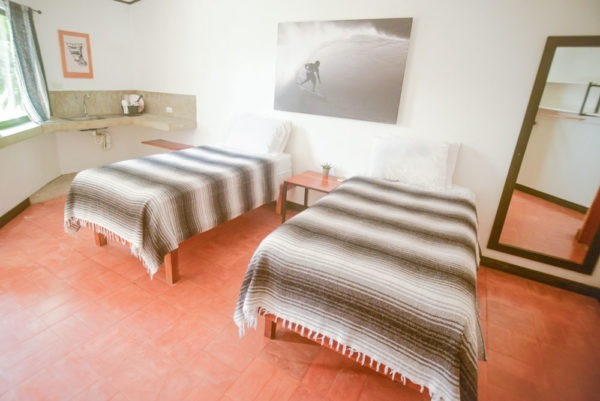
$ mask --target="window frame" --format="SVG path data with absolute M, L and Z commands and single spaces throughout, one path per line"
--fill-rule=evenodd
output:
M 31 121 L 27 114 L 23 103 L 22 94 L 21 95 L 21 107 L 23 111 L 23 115 L 11 119 L 5 120 L 0 120 L 0 130 L 1 130 L 17 126 Z M 0 16 L 6 17 L 6 6 L 4 2 L 0 0 Z

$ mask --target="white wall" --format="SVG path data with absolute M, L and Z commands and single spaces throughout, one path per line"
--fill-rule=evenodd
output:
M 555 53 L 539 107 L 553 108 L 578 113 L 585 97 L 589 82 L 600 83 L 600 48 L 580 47 L 573 48 L 559 47 Z M 589 113 L 593 111 L 598 94 L 597 89 L 590 92 L 584 112 Z
M 474 190 L 477 195 L 480 220 L 480 238 L 485 255 L 548 273 L 600 287 L 600 269 L 591 277 L 485 249 L 506 175 L 547 35 L 600 35 L 600 2 L 553 0 L 484 2 L 476 0 L 457 0 L 450 2 L 437 2 L 382 0 L 366 2 L 358 0 L 306 0 L 196 1 L 172 0 L 167 8 L 161 0 L 145 0 L 132 7 L 132 22 L 135 31 L 144 33 L 133 57 L 135 69 L 132 86 L 143 90 L 191 93 L 197 96 L 198 118 L 197 143 L 213 143 L 221 138 L 233 116 L 245 111 L 291 119 L 296 130 L 288 147 L 294 158 L 294 170 L 316 169 L 322 160 L 333 161 L 338 175 L 348 175 L 365 171 L 372 137 L 382 134 L 398 133 L 406 126 L 424 136 L 458 141 L 463 144 L 454 181 Z M 273 101 L 277 32 L 277 22 L 374 18 L 413 17 L 413 28 L 398 125 L 389 125 L 334 118 L 273 111 Z
M 556 49 L 551 68 L 548 77 L 548 82 L 575 82 L 579 83 L 598 82 L 600 78 L 600 48 L 581 47 L 571 48 L 560 47 Z
M 536 118 L 536 125 L 533 127 L 518 178 L 517 183 L 586 207 L 591 206 L 600 182 L 600 119 L 593 117 L 578 119 L 568 115 L 556 115 L 538 114 Z
M 130 6 L 111 1 L 97 0 L 55 0 L 51 2 L 40 0 L 18 0 L 23 4 L 42 11 L 42 14 L 33 14 L 48 84 L 49 90 L 96 90 L 127 89 L 131 87 L 134 70 L 131 66 L 132 51 L 130 15 L 131 10 Z M 68 153 L 63 151 L 58 157 L 55 133 L 46 133 L 41 136 L 0 149 L 0 186 L 9 190 L 0 196 L 0 215 L 4 214 L 53 179 L 66 172 L 61 166 L 68 165 L 71 158 L 85 158 L 89 160 L 96 160 L 102 157 L 96 154 L 102 150 L 94 149 L 90 152 L 86 152 L 84 147 L 76 152 Z M 93 79 L 63 78 L 58 33 L 58 29 L 87 33 L 90 37 L 94 75 Z M 131 142 L 127 147 L 132 148 Z
M 176 134 L 135 126 L 117 126 L 106 130 L 110 136 L 111 148 L 105 150 L 100 143 L 101 138 L 93 135 L 93 131 L 72 131 L 56 133 L 56 148 L 59 164 L 60 174 L 76 172 L 89 168 L 108 164 L 123 160 L 144 156 L 164 151 L 158 148 L 140 143 L 145 140 L 164 138 L 167 134 L 171 140 L 178 141 L 178 137 L 186 136 L 187 132 L 183 131 Z M 185 144 L 189 138 L 179 140 Z
M 499 2 L 468 0 L 428 2 L 417 0 L 376 0 L 367 2 L 360 0 L 251 0 L 241 1 L 144 0 L 131 6 L 105 0 L 58 0 L 51 2 L 28 0 L 28 4 L 43 10 L 44 14 L 36 17 L 50 90 L 80 90 L 133 88 L 141 90 L 193 94 L 197 96 L 198 128 L 195 132 L 194 144 L 213 143 L 220 140 L 234 116 L 245 111 L 291 119 L 296 128 L 287 150 L 293 154 L 295 172 L 317 168 L 322 160 L 335 163 L 339 176 L 365 172 L 372 137 L 383 134 L 395 134 L 407 128 L 429 138 L 440 138 L 463 143 L 454 181 L 471 189 L 477 194 L 480 223 L 480 239 L 485 255 L 569 279 L 600 287 L 600 268 L 591 277 L 485 249 L 503 185 L 547 35 L 600 35 L 600 2 L 585 0 L 506 0 Z M 302 114 L 277 112 L 273 110 L 277 22 L 375 18 L 413 17 L 413 28 L 398 124 L 390 125 Z M 95 75 L 93 80 L 63 79 L 58 50 L 57 28 L 90 33 Z
M 36 14 L 34 18 L 44 64 L 49 90 L 106 90 L 129 89 L 134 71 L 131 65 L 133 55 L 132 50 L 140 36 L 133 37 L 130 21 L 131 6 L 113 1 L 93 0 L 54 0 L 50 2 L 41 0 L 20 0 L 20 2 L 42 11 L 41 15 Z M 77 78 L 64 78 L 61 65 L 58 29 L 89 34 L 94 79 Z
M 41 135 L 0 149 L 0 187 L 2 191 L 0 197 L 0 217 L 26 199 L 44 185 L 59 175 L 59 163 L 55 149 L 56 145 L 54 135 L 50 134 Z
M 540 111 L 536 117 L 536 123 L 532 130 L 517 181 L 518 183 L 546 193 L 587 207 L 591 205 L 600 183 L 600 158 L 598 154 L 600 147 L 600 118 L 592 117 L 583 117 L 578 115 L 588 87 L 588 82 L 600 82 L 600 48 L 579 47 L 575 48 L 558 47 L 556 50 L 540 104 Z M 560 113 L 549 112 L 544 109 L 556 109 L 564 111 Z M 588 104 L 595 104 L 594 97 Z

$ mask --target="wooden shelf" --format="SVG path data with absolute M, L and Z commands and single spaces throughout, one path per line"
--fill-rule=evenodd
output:
M 144 144 L 171 150 L 181 150 L 185 149 L 192 148 L 193 146 L 176 142 L 169 141 L 161 139 L 158 139 L 154 140 L 143 141 L 140 143 Z
M 580 115 L 577 111 L 548 107 L 540 106 L 538 112 L 541 114 L 555 117 L 559 118 L 577 120 L 586 120 L 587 116 Z
M 586 86 L 590 83 L 588 81 L 584 82 L 580 81 L 553 81 L 549 80 L 548 82 L 547 80 L 547 84 L 551 84 L 570 85 L 577 85 Z

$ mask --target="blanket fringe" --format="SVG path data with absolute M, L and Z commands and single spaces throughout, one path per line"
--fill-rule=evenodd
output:
M 245 327 L 256 329 L 258 324 L 258 315 L 272 315 L 286 328 L 293 331 L 298 332 L 303 336 L 324 346 L 327 337 L 329 340 L 329 347 L 340 353 L 341 347 L 341 353 L 360 363 L 363 367 L 369 358 L 368 365 L 396 382 L 397 375 L 401 384 L 406 385 L 408 380 L 420 387 L 421 394 L 427 388 L 432 401 L 443 401 L 441 394 L 439 394 L 434 384 L 427 385 L 414 379 L 410 379 L 404 374 L 390 367 L 383 362 L 375 359 L 362 352 L 358 351 L 350 345 L 344 344 L 338 339 L 334 340 L 331 336 L 323 335 L 314 330 L 304 326 L 302 324 L 285 319 L 269 312 L 261 307 L 256 315 L 244 312 L 244 322 L 237 322 L 239 327 L 240 337 L 245 334 Z M 380 370 L 383 365 L 386 369 Z M 306 331 L 306 335 L 302 334 Z
M 68 234 L 75 235 L 79 230 L 82 227 L 92 230 L 92 231 L 103 235 L 107 238 L 114 242 L 120 243 L 121 245 L 129 247 L 131 254 L 139 260 L 143 265 L 152 279 L 156 272 L 147 265 L 141 255 L 141 247 L 135 245 L 109 230 L 101 226 L 79 218 L 71 217 L 64 222 L 64 229 Z

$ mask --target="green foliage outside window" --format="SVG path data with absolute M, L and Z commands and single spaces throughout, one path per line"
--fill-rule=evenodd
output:
M 3 10 L 0 10 L 0 129 L 5 128 L 28 121 L 26 114 L 23 108 L 21 95 L 17 80 L 15 60 L 10 40 L 9 24 Z

